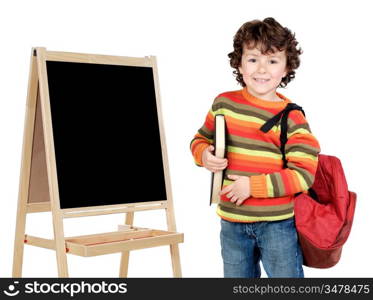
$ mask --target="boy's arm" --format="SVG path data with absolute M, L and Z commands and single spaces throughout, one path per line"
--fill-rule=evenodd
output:
M 281 171 L 265 174 L 250 176 L 250 182 L 251 196 L 257 198 L 283 197 L 307 190 L 312 186 L 317 167 L 318 159 L 318 155 L 320 151 L 319 143 L 312 133 L 306 120 L 300 111 L 292 111 L 289 115 L 289 121 L 291 115 L 293 121 L 291 127 L 289 123 L 288 136 L 288 140 L 285 146 L 285 154 L 287 161 L 287 168 L 281 170 Z
M 202 161 L 202 155 L 203 151 L 213 143 L 214 121 L 213 111 L 212 113 L 211 109 L 207 114 L 205 122 L 201 128 L 199 129 L 197 134 L 195 135 L 190 144 L 190 148 L 196 165 L 201 167 L 203 166 Z
M 196 165 L 202 167 L 202 154 L 204 150 L 208 147 L 213 144 L 213 135 L 215 128 L 215 115 L 219 112 L 220 106 L 217 101 L 218 96 L 215 100 L 206 117 L 203 126 L 199 129 L 197 133 L 192 140 L 190 144 L 190 148 Z
M 203 151 L 211 145 L 211 144 L 208 139 L 207 139 L 203 136 L 201 134 L 197 133 L 191 142 L 190 147 L 194 160 L 194 161 L 196 165 L 201 167 L 203 166 L 202 159 L 202 155 Z

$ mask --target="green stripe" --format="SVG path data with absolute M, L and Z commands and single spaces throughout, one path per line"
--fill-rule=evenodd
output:
M 230 135 L 227 140 L 227 145 L 229 145 L 235 147 L 244 148 L 242 149 L 256 150 L 270 152 L 277 154 L 281 154 L 281 150 L 275 145 L 271 143 L 268 143 L 248 138 L 245 138 L 233 135 Z
M 258 145 L 252 144 L 246 144 L 232 141 L 228 141 L 227 145 L 233 147 L 249 150 L 258 151 L 270 152 L 272 153 L 281 155 L 281 153 L 280 149 L 273 149 Z
M 288 209 L 277 211 L 246 211 L 235 208 L 220 206 L 220 210 L 230 213 L 238 215 L 248 216 L 259 217 L 267 217 L 267 216 L 271 217 L 276 216 L 289 214 L 293 212 L 293 207 L 288 208 Z
M 274 174 L 268 174 L 271 180 L 273 188 L 273 192 L 274 196 L 281 194 L 279 192 L 279 188 L 278 183 L 276 179 Z
M 295 123 L 291 120 L 289 118 L 289 123 L 293 123 L 291 125 L 289 124 L 288 130 L 288 134 L 293 134 L 293 132 L 300 130 L 301 133 L 302 131 L 300 129 L 306 130 L 309 133 L 311 133 L 311 130 L 308 123 L 299 124 L 295 125 Z
M 228 116 L 234 119 L 241 120 L 239 121 L 251 122 L 256 123 L 260 125 L 264 124 L 266 120 L 264 120 L 255 116 L 251 116 L 251 115 L 237 113 L 231 110 L 224 110 L 222 113 L 226 116 Z
M 290 157 L 301 158 L 310 159 L 312 161 L 317 162 L 318 158 L 317 156 L 308 154 L 303 152 L 296 151 L 292 151 L 287 154 L 287 158 L 289 159 Z
M 208 128 L 204 126 L 198 130 L 198 133 L 210 140 L 212 141 L 213 137 L 213 132 L 208 129 Z
M 212 109 L 214 112 L 219 110 L 222 111 L 222 110 L 231 112 L 234 114 L 247 116 L 262 120 L 264 121 L 265 120 L 269 118 L 264 116 L 263 115 L 252 111 L 253 110 L 249 110 L 242 108 L 238 108 L 233 105 L 225 103 L 224 102 L 221 106 L 219 102 L 219 105 L 214 105 L 213 104 Z
M 279 212 L 290 209 L 290 208 L 293 209 L 294 205 L 294 203 L 292 202 L 285 204 L 278 205 L 272 206 L 242 205 L 238 206 L 234 203 L 230 202 L 222 201 L 219 204 L 223 207 L 231 209 L 235 209 L 238 211 L 244 211 L 249 213 L 252 212 Z
M 274 189 L 270 176 L 267 175 L 265 176 L 266 180 L 267 191 L 268 197 L 274 197 Z
M 266 120 L 275 115 L 263 109 L 258 108 L 245 104 L 241 104 L 234 101 L 228 98 L 224 97 L 219 97 L 215 99 L 215 100 L 212 107 L 216 109 L 222 108 L 228 110 L 230 110 L 236 112 L 240 114 L 248 115 L 256 117 L 260 119 Z
M 217 211 L 216 211 L 219 216 L 226 217 L 230 219 L 231 219 L 243 222 L 262 221 L 275 221 L 282 220 L 290 218 L 294 216 L 294 211 L 291 213 L 285 215 L 273 216 L 268 216 L 260 217 L 250 216 L 238 215 L 223 211 L 220 209 L 220 205 L 217 206 Z
M 280 153 L 276 153 L 265 151 L 250 150 L 242 148 L 230 146 L 227 147 L 228 152 L 236 153 L 245 155 L 256 156 L 267 157 L 275 159 L 282 159 L 282 154 Z
M 280 197 L 284 195 L 285 193 L 284 183 L 283 182 L 281 176 L 279 172 L 275 172 L 277 173 L 271 173 L 267 175 L 269 175 L 273 186 L 274 194 L 275 197 Z
M 307 129 L 301 128 L 297 128 L 299 129 L 293 130 L 290 134 L 288 130 L 287 136 L 290 137 L 291 137 L 296 134 L 310 135 L 311 134 Z
M 309 190 L 307 189 L 310 187 L 307 182 L 306 182 L 304 178 L 299 172 L 294 170 L 294 172 L 296 175 L 300 183 L 302 190 L 303 191 Z
M 312 175 L 306 170 L 302 168 L 297 167 L 296 165 L 290 162 L 287 163 L 289 169 L 295 170 L 303 177 L 306 182 L 309 188 L 310 187 L 313 185 L 314 180 L 314 176 Z
M 306 144 L 302 144 L 296 143 L 298 144 L 286 144 L 285 147 L 285 153 L 296 151 L 302 152 L 315 156 L 317 156 L 320 151 L 320 149 Z

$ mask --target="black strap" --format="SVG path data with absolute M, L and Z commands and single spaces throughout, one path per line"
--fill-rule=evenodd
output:
M 308 192 L 311 197 L 312 198 L 317 201 L 317 202 L 322 203 L 319 199 L 317 194 L 313 188 L 312 187 L 308 189 Z M 297 197 L 297 194 L 296 195 Z
M 283 164 L 283 168 L 287 168 L 287 162 L 285 154 L 285 146 L 287 142 L 288 120 L 288 116 L 291 110 L 300 110 L 303 114 L 305 117 L 305 113 L 301 107 L 294 103 L 288 103 L 286 107 L 281 111 L 270 119 L 264 124 L 261 126 L 260 130 L 266 133 L 281 120 L 281 132 L 280 136 L 281 146 L 280 150 L 281 149 Z
M 281 144 L 280 149 L 281 149 L 283 164 L 283 168 L 287 168 L 287 162 L 285 152 L 285 146 L 287 142 L 288 122 L 288 116 L 291 110 L 300 110 L 305 117 L 305 113 L 301 107 L 294 103 L 288 103 L 286 107 L 281 111 L 270 119 L 264 124 L 260 128 L 261 131 L 266 133 L 281 120 L 281 129 L 280 140 Z M 317 201 L 318 201 L 318 197 L 315 191 L 311 187 L 308 191 L 311 197 Z M 303 193 L 301 192 L 295 194 L 295 197 Z

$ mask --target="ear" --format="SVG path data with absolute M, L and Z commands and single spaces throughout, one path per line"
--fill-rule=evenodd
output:
M 241 64 L 238 68 L 240 74 L 244 74 L 242 72 L 242 69 Z

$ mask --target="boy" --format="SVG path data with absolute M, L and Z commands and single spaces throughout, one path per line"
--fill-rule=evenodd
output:
M 285 148 L 287 168 L 283 168 L 282 155 L 280 149 L 280 125 L 276 125 L 267 133 L 260 131 L 260 126 L 287 106 L 290 100 L 275 90 L 279 87 L 285 87 L 294 77 L 300 63 L 299 56 L 303 51 L 297 48 L 298 43 L 289 29 L 282 27 L 274 18 L 267 18 L 262 21 L 256 20 L 243 24 L 234 37 L 234 51 L 228 54 L 231 66 L 235 69 L 236 80 L 242 85 L 242 90 L 223 93 L 216 97 L 203 125 L 195 136 L 191 143 L 191 150 L 197 165 L 202 166 L 212 172 L 225 169 L 224 179 L 220 202 L 217 207 L 217 213 L 221 218 L 221 250 L 224 266 L 224 277 L 260 277 L 261 273 L 259 262 L 261 261 L 268 277 L 304 277 L 302 265 L 303 260 L 294 223 L 294 194 L 308 190 L 313 183 L 318 161 L 317 156 L 320 151 L 319 145 L 302 113 L 296 110 L 290 112 L 288 120 L 288 141 Z M 227 128 L 227 159 L 219 159 L 213 155 L 213 143 L 214 119 L 216 114 L 224 114 Z

